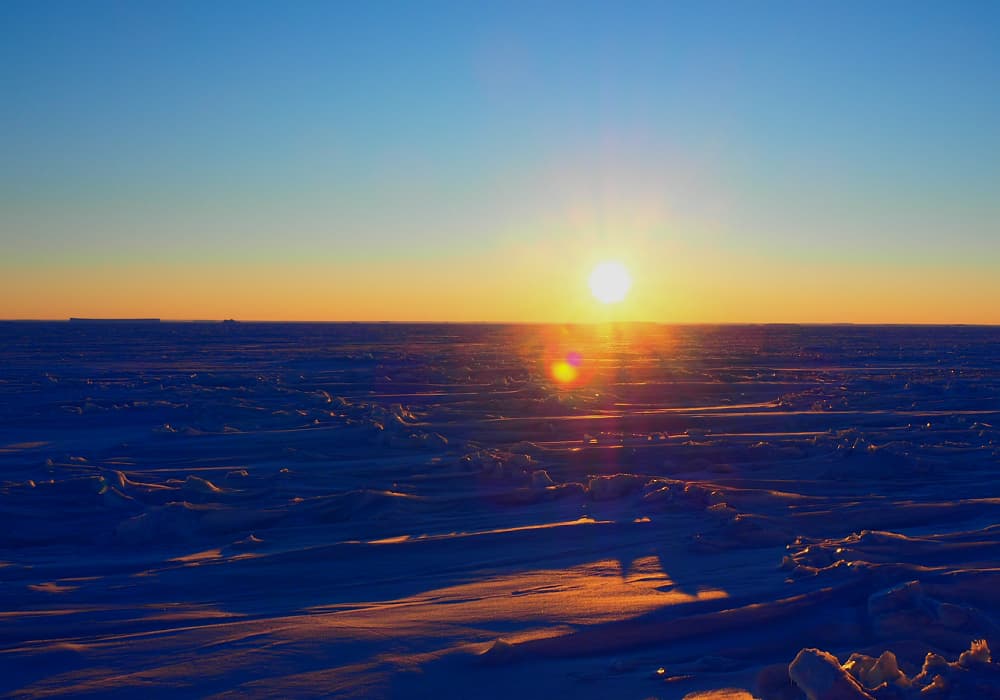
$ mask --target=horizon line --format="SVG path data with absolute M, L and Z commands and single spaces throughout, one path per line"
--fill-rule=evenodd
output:
M 656 321 L 650 320 L 542 321 L 485 320 L 465 321 L 443 320 L 392 320 L 388 319 L 368 320 L 274 319 L 241 319 L 233 318 L 219 319 L 140 317 L 63 317 L 59 318 L 0 318 L 0 323 L 69 323 L 75 321 L 121 323 L 193 323 L 216 324 L 229 323 L 268 324 L 415 325 L 514 325 L 535 326 L 558 325 L 586 326 L 595 325 L 647 325 L 670 326 L 905 326 L 950 327 L 960 326 L 973 327 L 1000 327 L 1000 322 L 927 322 L 905 321 L 867 322 L 845 321 Z

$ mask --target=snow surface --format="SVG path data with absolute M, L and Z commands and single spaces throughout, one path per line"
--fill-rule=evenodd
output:
M 452 326 L 375 324 L 129 324 L 0 323 L 0 696 L 149 697 L 154 696 L 538 698 L 999 698 L 1000 676 L 991 655 L 1000 640 L 1000 329 L 969 327 Z M 548 368 L 572 354 L 580 369 L 577 383 L 557 384 Z

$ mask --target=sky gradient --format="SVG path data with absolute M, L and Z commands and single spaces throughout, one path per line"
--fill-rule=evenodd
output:
M 992 2 L 778 2 L 488 3 L 7 2 L 0 11 L 0 318 L 64 318 L 70 316 L 154 316 L 177 319 L 545 321 L 1000 323 L 1000 4 Z M 604 309 L 590 297 L 586 281 L 594 263 L 618 259 L 630 268 L 635 284 L 623 305 Z

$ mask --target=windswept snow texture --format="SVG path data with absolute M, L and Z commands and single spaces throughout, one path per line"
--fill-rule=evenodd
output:
M 673 698 L 998 698 L 1000 678 L 990 652 L 1000 648 L 1000 329 L 969 327 L 678 327 L 627 325 L 617 327 L 244 324 L 91 325 L 62 323 L 0 323 L 0 696 L 41 697 Z M 558 362 L 573 368 L 561 385 L 550 371 Z

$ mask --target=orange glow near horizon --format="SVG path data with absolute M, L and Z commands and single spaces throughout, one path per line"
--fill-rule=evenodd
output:
M 278 264 L 234 262 L 230 264 L 112 264 L 47 267 L 27 265 L 6 270 L 0 277 L 0 319 L 65 319 L 69 317 L 156 317 L 167 320 L 218 319 L 289 321 L 340 321 L 578 323 L 641 321 L 664 323 L 941 323 L 1000 324 L 1000 307 L 992 301 L 1000 296 L 1000 279 L 992 269 L 913 269 L 856 263 L 851 270 L 838 263 L 817 261 L 793 265 L 761 262 L 726 253 L 698 255 L 654 249 L 628 263 L 635 280 L 642 280 L 621 304 L 601 304 L 589 294 L 587 275 L 594 260 L 573 252 L 566 266 L 550 263 L 557 251 L 542 246 L 537 255 L 513 254 L 503 256 L 504 274 L 496 274 L 496 260 L 457 264 L 452 261 L 402 261 L 350 266 L 320 261 Z

